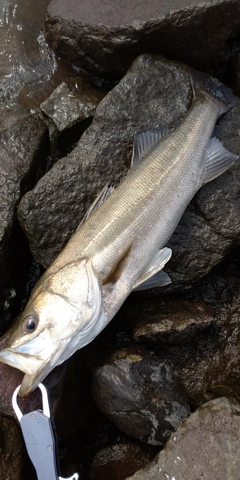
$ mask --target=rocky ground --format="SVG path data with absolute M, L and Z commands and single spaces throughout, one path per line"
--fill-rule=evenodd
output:
M 59 440 L 61 472 L 66 477 L 79 470 L 82 480 L 167 479 L 199 480 L 203 478 L 238 480 L 240 464 L 238 451 L 239 429 L 240 328 L 239 323 L 240 295 L 239 255 L 240 221 L 240 162 L 236 162 L 228 171 L 200 189 L 187 208 L 168 244 L 174 254 L 165 269 L 173 281 L 169 286 L 132 294 L 111 323 L 91 344 L 75 354 L 65 365 L 55 369 L 46 381 Z M 240 95 L 240 6 L 238 0 L 196 2 L 192 0 L 160 2 L 152 0 L 146 2 L 104 1 L 51 0 L 47 10 L 44 29 L 46 41 L 57 57 L 71 64 L 71 78 L 62 83 L 35 109 L 2 112 L 0 126 L 0 266 L 0 332 L 11 336 L 9 328 L 21 309 L 36 279 L 57 255 L 80 223 L 87 209 L 107 182 L 117 184 L 126 174 L 130 165 L 133 136 L 137 130 L 159 127 L 164 130 L 176 127 L 190 107 L 193 95 L 187 64 L 214 75 Z M 4 480 L 35 480 L 36 476 L 27 457 L 21 434 L 12 409 L 11 399 L 14 388 L 21 382 L 22 373 L 0 362 L 0 469 Z M 240 103 L 219 119 L 214 134 L 230 152 L 240 155 Z M 39 407 L 40 398 L 37 392 L 21 403 L 23 411 Z M 0 347 L 6 343 L 7 337 L 0 337 Z

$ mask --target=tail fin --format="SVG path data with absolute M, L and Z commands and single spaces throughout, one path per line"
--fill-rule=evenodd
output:
M 227 87 L 223 84 L 217 79 L 196 70 L 189 66 L 189 70 L 190 80 L 192 85 L 193 91 L 193 97 L 196 98 L 197 91 L 201 91 L 202 93 L 214 99 L 218 102 L 220 109 L 219 115 L 221 115 L 227 111 L 239 102 L 239 98 L 234 95 L 231 89 Z

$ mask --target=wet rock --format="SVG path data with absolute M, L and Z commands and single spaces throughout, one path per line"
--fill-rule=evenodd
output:
M 133 60 L 141 53 L 156 53 L 188 63 L 196 68 L 212 73 L 218 68 L 228 45 L 228 41 L 238 25 L 240 9 L 238 1 L 215 1 L 206 0 L 200 3 L 192 0 L 160 2 L 153 0 L 143 3 L 139 0 L 130 3 L 126 1 L 116 2 L 113 7 L 111 0 L 106 1 L 94 0 L 94 2 L 82 1 L 81 5 L 75 0 L 66 1 L 58 0 L 52 0 L 48 8 L 47 19 L 45 23 L 45 33 L 47 41 L 56 54 L 67 61 L 71 60 L 74 64 L 99 75 L 123 76 Z
M 65 129 L 71 127 L 78 122 L 94 116 L 97 105 L 103 97 L 104 93 L 95 89 L 87 82 L 82 78 L 80 77 L 75 79 L 74 84 L 69 86 L 64 82 L 59 85 L 50 96 L 50 97 L 41 104 L 41 109 L 44 113 L 53 123 L 59 132 L 61 132 Z
M 114 478 L 114 480 L 124 480 L 127 476 L 132 475 L 154 458 L 157 452 L 155 448 L 141 444 L 126 442 L 120 442 L 122 443 L 113 444 L 102 448 L 96 453 L 91 466 L 89 474 L 89 480 L 110 480 Z
M 49 142 L 47 129 L 43 122 L 37 116 L 8 113 L 2 112 L 0 126 L 0 143 L 1 147 L 0 160 L 0 202 L 1 206 L 0 211 L 0 267 L 1 271 L 0 286 L 0 313 L 7 309 L 9 305 L 5 298 L 14 296 L 19 285 L 23 282 L 24 274 L 27 270 L 26 247 L 25 241 L 17 223 L 16 212 L 16 208 L 22 196 L 29 189 L 35 184 L 37 175 L 40 169 L 44 167 L 44 163 L 49 147 Z M 0 330 L 4 328 L 5 319 L 3 319 L 0 326 Z
M 23 476 L 24 465 L 26 460 L 26 454 L 25 447 L 23 441 L 21 432 L 15 421 L 11 419 L 6 417 L 0 416 L 0 465 L 1 479 L 3 480 L 7 479 L 12 480 L 22 480 Z
M 102 412 L 122 430 L 126 433 L 144 442 L 154 445 L 162 445 L 172 432 L 176 430 L 180 422 L 187 417 L 189 410 L 184 389 L 178 377 L 173 371 L 171 362 L 149 353 L 144 349 L 126 348 L 117 351 L 100 366 L 94 372 L 92 392 L 96 403 Z
M 185 343 L 189 341 L 203 330 L 210 326 L 213 321 L 213 311 L 207 305 L 202 302 L 190 301 L 181 295 L 173 297 L 157 298 L 153 300 L 152 298 L 139 299 L 138 296 L 126 305 L 125 311 L 129 320 L 133 326 L 133 337 L 135 341 L 145 343 L 153 346 L 163 343 Z
M 138 472 L 132 477 L 128 477 L 128 480 L 161 480 L 177 478 L 179 480 L 194 480 L 202 478 L 208 478 L 212 480 L 219 480 L 219 478 L 231 480 L 236 480 L 239 476 L 240 462 L 239 447 L 240 410 L 239 406 L 234 405 L 225 398 L 219 398 L 204 405 L 191 415 L 186 421 L 181 424 L 176 433 L 172 434 L 165 447 L 154 461 Z
M 191 96 L 189 76 L 184 67 L 157 57 L 145 55 L 139 58 L 134 64 L 126 76 L 98 105 L 92 124 L 82 136 L 77 146 L 67 157 L 62 159 L 40 180 L 35 188 L 24 197 L 19 206 L 18 213 L 19 220 L 25 231 L 34 257 L 46 266 L 51 262 L 77 227 L 86 210 L 107 182 L 116 183 L 126 174 L 130 163 L 133 135 L 136 130 L 158 126 L 165 129 L 178 123 L 186 112 L 191 102 Z
M 214 321 L 209 328 L 201 332 L 194 338 L 186 344 L 171 344 L 159 347 L 159 354 L 164 358 L 170 359 L 186 390 L 188 399 L 194 408 L 215 397 L 220 395 L 229 396 L 233 398 L 240 398 L 240 392 L 239 382 L 240 374 L 240 335 L 239 318 L 238 314 L 240 307 L 240 279 L 233 276 L 225 276 L 223 272 L 219 275 L 216 273 L 206 280 L 198 287 L 189 292 L 189 297 L 194 300 L 203 301 L 209 305 L 214 311 Z M 225 268 L 227 271 L 227 264 Z

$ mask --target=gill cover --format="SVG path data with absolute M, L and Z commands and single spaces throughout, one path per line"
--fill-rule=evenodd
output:
M 77 314 L 71 318 L 72 327 L 75 322 L 75 333 L 79 333 L 78 337 L 84 337 L 92 329 L 102 312 L 102 295 L 98 279 L 93 269 L 91 260 L 87 259 L 81 259 L 81 261 L 75 261 L 68 264 L 63 267 L 48 280 L 48 291 L 60 297 L 72 307 L 77 310 Z

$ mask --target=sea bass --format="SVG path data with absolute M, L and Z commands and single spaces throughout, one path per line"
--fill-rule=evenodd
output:
M 162 132 L 158 130 L 138 132 L 135 136 L 133 154 L 133 166 L 123 181 L 102 204 L 80 227 L 57 258 L 38 281 L 17 325 L 13 325 L 10 343 L 0 353 L 0 360 L 25 372 L 19 394 L 25 396 L 37 387 L 53 368 L 63 362 L 75 352 L 93 340 L 111 320 L 133 289 L 147 288 L 158 285 L 166 285 L 171 280 L 162 269 L 171 256 L 171 250 L 165 246 L 178 223 L 186 207 L 199 188 L 225 171 L 238 158 L 225 149 L 218 139 L 211 137 L 217 118 L 239 101 L 230 90 L 216 80 L 191 71 L 191 80 L 193 85 L 193 101 L 191 107 L 180 124 L 172 132 Z

